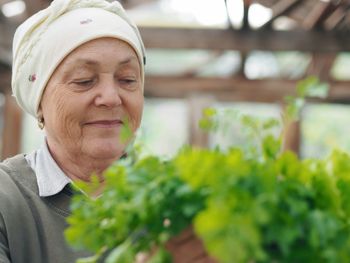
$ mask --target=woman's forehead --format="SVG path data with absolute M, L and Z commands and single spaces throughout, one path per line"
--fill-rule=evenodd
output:
M 62 64 L 67 67 L 72 66 L 77 69 L 86 68 L 96 68 L 107 64 L 105 60 L 101 59 L 102 60 L 95 60 L 87 57 L 85 58 L 81 58 L 71 59 Z M 119 66 L 128 65 L 134 66 L 139 65 L 138 60 L 135 56 L 131 56 L 127 57 L 127 55 L 124 59 L 124 57 L 117 60 L 112 60 L 115 66 Z
M 64 62 L 71 63 L 71 62 L 89 64 L 95 64 L 102 59 L 108 58 L 111 56 L 119 62 L 125 63 L 134 60 L 138 61 L 136 53 L 132 47 L 127 43 L 119 39 L 113 38 L 102 38 L 96 39 L 83 44 L 72 51 L 64 60 Z

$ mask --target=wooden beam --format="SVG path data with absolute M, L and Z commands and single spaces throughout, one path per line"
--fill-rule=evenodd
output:
M 302 1 L 303 0 L 279 0 L 271 7 L 272 11 L 272 15 L 271 19 L 261 26 L 260 28 L 265 28 L 270 25 L 271 25 L 274 20 L 280 16 L 284 15 L 295 7 L 296 5 Z
M 266 7 L 271 8 L 276 1 L 266 0 L 256 0 L 254 1 Z
M 208 147 L 209 138 L 208 133 L 203 131 L 198 124 L 200 120 L 203 116 L 203 110 L 208 107 L 212 106 L 214 101 L 213 96 L 211 96 L 200 94 L 193 94 L 188 97 L 189 111 L 189 121 L 188 119 L 189 133 L 190 136 L 189 141 L 190 145 L 203 148 Z
M 0 25 L 0 62 L 9 66 L 12 64 L 12 42 L 15 30 L 16 30 L 16 25 L 12 24 L 13 23 L 2 22 Z
M 258 101 L 273 102 L 280 101 L 282 97 L 288 94 L 291 95 L 294 93 L 294 83 L 287 85 L 281 81 L 278 82 L 274 81 L 252 81 L 241 78 L 234 78 L 230 79 L 218 78 L 190 77 L 165 77 L 147 76 L 145 84 L 145 96 L 153 97 L 174 98 L 185 98 L 194 94 L 211 95 L 222 101 Z
M 335 59 L 336 59 L 337 55 L 336 53 L 319 53 L 317 54 L 312 54 L 312 60 L 307 71 L 307 75 L 313 75 L 317 76 L 323 81 L 330 81 L 331 79 L 330 73 Z
M 0 93 L 4 94 L 9 93 L 10 93 L 11 89 L 11 71 L 10 69 L 6 70 L 2 70 L 4 69 L 0 70 Z
M 238 73 L 235 74 L 242 78 L 246 78 L 245 69 L 246 62 L 248 57 L 248 52 L 241 52 L 240 54 L 241 58 L 240 63 L 240 67 Z
M 285 51 L 292 50 L 297 50 L 303 52 L 333 52 L 350 51 L 350 35 L 346 32 L 300 31 L 287 31 L 257 30 L 258 31 L 248 30 L 212 29 L 163 28 L 140 27 L 140 31 L 147 48 L 182 49 L 204 49 L 227 50 L 236 50 L 246 52 L 250 52 L 254 50 Z
M 291 123 L 289 123 L 287 127 L 285 127 L 284 139 L 283 144 L 283 151 L 291 151 L 300 156 L 301 133 L 301 129 L 300 124 L 303 121 L 301 120 L 297 121 L 295 121 Z
M 10 66 L 12 63 L 12 54 L 11 50 L 7 47 L 5 47 L 1 45 L 0 46 L 0 63 L 2 63 Z
M 332 4 L 330 3 L 332 2 L 318 1 L 313 7 L 308 16 L 306 16 L 302 23 L 302 27 L 306 30 L 310 30 L 315 28 L 322 20 L 324 17 L 324 16 L 328 11 Z
M 339 25 L 346 15 L 346 11 L 343 6 L 338 6 L 338 7 L 324 22 L 324 28 L 329 31 L 333 30 L 337 27 L 338 23 Z
M 242 27 L 243 29 L 247 29 L 251 26 L 249 26 L 249 22 L 248 15 L 250 6 L 252 1 L 250 0 L 243 0 L 244 5 L 243 16 L 243 23 Z
M 5 97 L 4 121 L 4 128 L 2 136 L 2 152 L 1 159 L 3 160 L 7 158 L 15 155 L 19 153 L 20 149 L 21 142 L 20 138 L 21 138 L 22 113 L 21 109 L 20 109 L 15 100 L 9 93 Z
M 342 20 L 337 26 L 336 30 L 341 30 L 348 31 L 349 33 L 350 25 L 350 14 L 348 11 Z
M 0 0 L 0 5 L 3 5 L 12 1 L 13 0 Z
M 271 102 L 269 103 L 281 102 L 286 95 L 295 95 L 295 91 L 297 80 L 270 79 L 256 80 L 248 80 L 244 78 L 217 78 L 195 77 L 165 76 L 146 76 L 145 89 L 145 96 L 150 97 L 173 98 L 185 98 L 194 93 L 206 95 L 212 95 L 220 101 L 240 101 L 263 102 Z M 328 98 L 324 101 L 338 103 L 350 103 L 350 81 L 329 81 L 330 89 Z
M 1 24 L 0 22 L 0 45 L 2 45 L 11 48 L 13 36 L 16 29 L 16 26 L 12 24 L 2 22 Z
M 230 29 L 234 29 L 233 25 L 231 21 L 231 18 L 229 10 L 228 3 L 229 0 L 224 0 L 225 4 L 226 13 L 228 25 Z

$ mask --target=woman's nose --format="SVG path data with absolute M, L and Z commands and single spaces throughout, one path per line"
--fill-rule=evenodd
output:
M 112 81 L 106 81 L 100 84 L 98 88 L 98 93 L 95 99 L 95 102 L 96 106 L 115 107 L 121 105 L 122 102 L 119 91 L 120 88 L 116 82 L 111 80 Z

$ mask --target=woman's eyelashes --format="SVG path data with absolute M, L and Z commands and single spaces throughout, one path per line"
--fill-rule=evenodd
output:
M 138 81 L 134 78 L 122 78 L 118 79 L 118 82 L 123 85 L 131 85 L 136 83 Z
M 120 82 L 124 83 L 128 83 L 127 84 L 136 82 L 136 79 L 130 78 L 122 78 L 121 77 Z
M 79 80 L 72 82 L 75 84 L 83 87 L 87 86 L 91 86 L 94 82 L 94 79 L 85 79 L 83 80 Z
M 98 81 L 98 77 L 94 76 L 87 76 L 85 77 L 81 76 L 83 77 L 79 77 L 73 78 L 70 82 L 70 84 L 72 84 L 74 88 L 81 90 L 88 89 L 93 88 L 91 87 L 95 86 Z

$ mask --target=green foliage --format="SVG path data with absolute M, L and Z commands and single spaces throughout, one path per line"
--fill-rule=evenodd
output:
M 120 263 L 133 262 L 136 254 L 141 251 L 150 251 L 158 247 L 157 253 L 152 259 L 153 263 L 172 262 L 164 247 L 165 242 L 192 224 L 198 236 L 203 240 L 208 252 L 221 263 L 269 262 L 347 262 L 350 256 L 350 155 L 337 151 L 324 160 L 307 159 L 301 161 L 294 153 L 281 151 L 281 138 L 271 135 L 271 129 L 282 122 L 274 119 L 258 120 L 248 116 L 239 116 L 239 118 L 251 132 L 252 138 L 260 142 L 260 149 L 255 151 L 233 147 L 226 151 L 185 147 L 172 159 L 165 162 L 156 157 L 149 157 L 138 159 L 134 156 L 120 161 L 109 168 L 105 173 L 105 190 L 99 198 L 91 198 L 83 194 L 75 194 L 72 206 L 72 214 L 68 219 L 70 226 L 65 233 L 69 242 L 76 247 L 90 250 L 97 255 L 83 262 L 98 262 L 99 256 L 104 256 L 107 263 Z M 206 110 L 201 125 L 208 130 L 221 130 L 217 119 L 220 114 L 213 110 Z M 310 85 L 319 88 L 312 79 L 298 86 L 298 93 L 302 98 L 314 92 Z M 94 192 L 97 182 L 88 187 L 83 186 L 83 190 L 89 193 Z
M 327 83 L 321 83 L 318 78 L 314 76 L 311 76 L 299 82 L 296 87 L 297 95 L 296 97 L 290 96 L 286 97 L 287 106 L 286 111 L 286 115 L 285 117 L 289 120 L 294 120 L 298 119 L 298 115 L 305 102 L 305 97 L 311 97 L 324 98 L 327 96 L 329 87 Z
M 302 98 L 309 97 L 313 97 L 324 98 L 327 96 L 329 87 L 327 83 L 321 83 L 319 79 L 315 76 L 311 76 L 301 81 L 297 84 L 297 96 Z
M 106 262 L 129 262 L 137 251 L 146 251 L 157 245 L 161 245 L 172 236 L 176 235 L 183 229 L 190 224 L 193 218 L 203 207 L 204 193 L 191 191 L 190 187 L 181 180 L 172 162 L 166 163 L 155 157 L 148 157 L 131 164 L 129 159 L 122 161 L 110 167 L 105 173 L 105 186 L 103 194 L 97 198 L 91 198 L 83 194 L 74 195 L 72 206 L 73 215 L 68 218 L 68 222 L 71 226 L 65 233 L 68 241 L 77 248 L 84 248 L 97 253 L 108 251 L 109 257 Z M 84 187 L 84 192 L 93 193 L 95 188 Z
M 123 122 L 123 124 L 121 130 L 120 140 L 122 143 L 126 142 L 130 139 L 132 138 L 133 134 L 133 133 L 130 126 L 129 121 L 128 119 L 124 119 Z
M 203 117 L 199 122 L 199 127 L 203 130 L 208 131 L 213 130 L 217 128 L 218 124 L 212 121 L 212 119 L 217 113 L 215 109 L 211 108 L 205 108 L 203 111 Z

